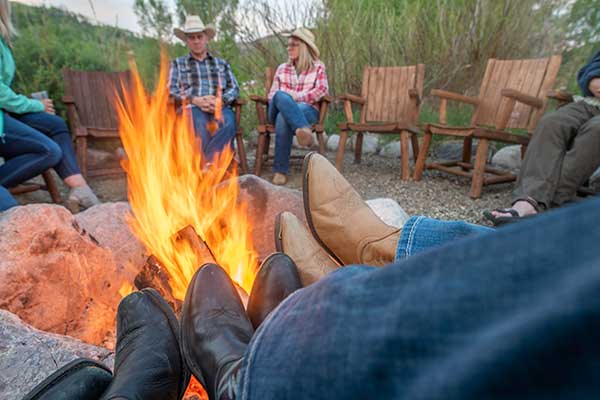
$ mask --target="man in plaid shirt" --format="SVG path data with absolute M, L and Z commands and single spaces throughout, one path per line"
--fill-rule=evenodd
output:
M 210 25 L 205 26 L 198 16 L 188 16 L 183 28 L 174 30 L 175 35 L 186 43 L 190 51 L 187 55 L 174 59 L 171 64 L 169 84 L 170 95 L 178 107 L 185 103 L 190 108 L 196 135 L 201 139 L 203 153 L 206 161 L 210 162 L 215 154 L 224 150 L 226 146 L 232 146 L 236 131 L 234 114 L 230 106 L 239 96 L 239 88 L 235 77 L 227 61 L 213 56 L 208 51 L 208 43 L 215 35 L 215 29 Z M 215 121 L 215 107 L 218 101 L 219 93 L 222 100 L 222 121 Z M 218 122 L 218 129 L 213 132 L 208 127 Z

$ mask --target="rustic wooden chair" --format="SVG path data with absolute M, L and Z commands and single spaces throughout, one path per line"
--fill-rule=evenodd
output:
M 486 165 L 490 140 L 506 143 L 520 144 L 524 155 L 530 137 L 545 109 L 548 100 L 547 93 L 553 87 L 561 62 L 561 56 L 556 55 L 548 58 L 517 60 L 509 60 L 489 59 L 480 89 L 479 97 L 471 97 L 441 90 L 433 90 L 430 94 L 440 98 L 439 123 L 432 123 L 425 126 L 423 139 L 415 167 L 414 180 L 419 181 L 425 168 L 439 170 L 472 179 L 469 197 L 480 198 L 483 185 L 487 185 L 514 181 L 517 177 L 511 173 L 491 168 Z M 438 163 L 425 163 L 433 135 L 464 137 L 462 160 Z M 453 100 L 473 105 L 475 108 L 469 127 L 447 126 L 447 100 Z M 471 164 L 471 148 L 473 137 L 479 140 L 476 153 L 475 162 Z M 508 132 L 508 128 L 527 129 L 527 136 Z M 485 173 L 493 175 L 486 177 Z
M 267 97 L 253 95 L 249 97 L 255 104 L 258 121 L 257 132 L 258 130 L 258 139 L 254 174 L 260 176 L 263 164 L 274 157 L 269 155 L 270 136 L 275 133 L 275 126 L 269 122 L 267 117 L 268 101 Z M 324 130 L 324 121 L 327 111 L 328 106 L 332 101 L 332 97 L 327 95 L 323 97 L 319 104 L 319 118 L 317 123 L 311 126 L 317 136 L 319 148 L 318 152 L 325 155 L 325 143 L 323 134 Z M 267 68 L 265 74 L 266 75 L 265 84 L 266 94 L 268 94 L 272 84 L 274 77 L 275 70 L 271 68 Z M 292 159 L 302 159 L 304 156 L 294 156 L 293 154 Z
M 119 139 L 117 112 L 115 104 L 115 93 L 121 97 L 123 87 L 128 88 L 133 83 L 131 71 L 112 72 L 78 71 L 66 69 L 63 72 L 65 83 L 65 95 L 62 100 L 67 106 L 68 117 L 75 140 L 77 159 L 82 172 L 86 177 L 91 176 L 110 175 L 124 172 L 120 167 L 90 169 L 87 163 L 87 149 L 88 139 L 104 140 Z M 237 100 L 234 105 L 237 126 L 236 141 L 240 168 L 243 173 L 247 173 L 248 169 L 245 150 L 243 142 L 243 131 L 240 125 L 241 107 L 246 103 L 242 100 Z
M 93 169 L 88 166 L 87 159 L 88 139 L 107 141 L 119 139 L 118 124 L 115 101 L 115 93 L 121 95 L 123 86 L 127 89 L 132 83 L 131 71 L 113 72 L 79 71 L 64 68 L 63 75 L 65 87 L 63 101 L 67 107 L 67 113 L 70 126 L 75 142 L 77 160 L 83 175 L 87 177 L 118 174 L 124 171 L 118 166 L 103 166 Z
M 423 63 L 414 66 L 396 67 L 366 67 L 363 72 L 362 91 L 361 96 L 346 94 L 339 98 L 344 101 L 344 109 L 346 117 L 346 122 L 340 123 L 339 127 L 341 131 L 336 160 L 336 168 L 341 171 L 347 138 L 350 131 L 357 132 L 357 136 L 355 144 L 355 162 L 361 162 L 363 133 L 368 132 L 384 134 L 400 134 L 401 144 L 401 174 L 402 180 L 407 181 L 410 175 L 410 170 L 408 153 L 409 137 L 412 143 L 414 158 L 418 153 L 417 125 L 423 88 L 425 69 Z M 360 105 L 359 123 L 354 122 L 352 107 L 352 103 Z
M 30 182 L 26 182 L 9 189 L 10 193 L 15 195 L 27 193 L 39 190 L 44 190 L 48 191 L 53 202 L 58 204 L 62 203 L 62 199 L 59 191 L 56 182 L 53 177 L 50 170 L 48 170 L 44 172 L 43 171 L 42 176 L 45 183 L 41 184 Z

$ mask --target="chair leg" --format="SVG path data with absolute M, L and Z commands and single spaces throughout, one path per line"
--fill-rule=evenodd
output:
M 472 150 L 472 138 L 470 137 L 466 137 L 463 142 L 462 162 L 471 164 L 471 159 L 472 153 L 471 148 Z M 461 168 L 464 170 L 468 170 L 467 168 L 463 167 Z
M 489 139 L 480 139 L 477 147 L 475 163 L 474 164 L 472 180 L 469 196 L 474 199 L 480 198 L 481 196 L 484 179 L 486 161 L 489 145 Z
M 325 155 L 325 143 L 324 139 L 323 132 L 316 132 L 319 148 L 319 152 L 321 155 Z
M 363 133 L 357 133 L 354 152 L 355 150 L 355 163 L 357 163 L 357 164 L 361 162 L 362 151 L 363 139 Z
M 415 163 L 415 168 L 413 178 L 414 181 L 421 181 L 423 171 L 425 167 L 425 161 L 428 154 L 429 149 L 432 138 L 432 133 L 426 130 L 421 145 L 418 156 Z
M 416 133 L 411 133 L 411 141 L 413 152 L 413 160 L 415 160 L 418 158 L 419 148 L 418 138 Z
M 524 159 L 527 149 L 528 146 L 526 145 L 522 145 L 521 148 L 521 160 Z
M 57 204 L 62 204 L 62 199 L 59 191 L 56 182 L 53 177 L 50 170 L 45 170 L 42 174 L 45 184 L 53 202 Z
M 344 153 L 348 134 L 348 130 L 341 130 L 340 133 L 340 138 L 339 140 L 337 153 L 336 160 L 336 167 L 341 173 L 343 164 L 344 158 Z
M 409 151 L 409 132 L 405 131 L 400 132 L 401 150 L 401 177 L 402 181 L 406 182 L 409 180 L 410 176 Z
M 241 170 L 243 174 L 247 174 L 249 169 L 248 168 L 246 153 L 243 140 L 243 130 L 242 132 L 240 128 L 236 134 L 237 148 L 238 155 L 240 163 Z
M 76 136 L 76 155 L 77 161 L 83 176 L 87 178 L 88 171 L 87 164 L 87 138 L 84 136 Z
M 271 135 L 268 133 L 266 133 L 265 142 L 264 155 L 263 153 L 264 159 L 263 157 L 264 162 L 268 162 L 269 158 L 270 143 L 271 139 Z
M 255 162 L 255 168 L 254 173 L 256 176 L 260 176 L 263 159 L 263 155 L 265 150 L 266 138 L 264 133 L 259 133 L 257 147 Z

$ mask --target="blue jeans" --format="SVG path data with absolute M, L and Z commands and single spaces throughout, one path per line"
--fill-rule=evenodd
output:
M 17 203 L 8 190 L 2 186 L 0 186 L 0 212 L 4 211 L 10 208 L 18 205 Z
M 206 162 L 211 162 L 215 154 L 223 151 L 228 146 L 232 147 L 236 132 L 235 116 L 231 108 L 225 107 L 222 109 L 223 123 L 219 124 L 219 128 L 212 137 L 209 133 L 207 127 L 207 122 L 214 120 L 214 115 L 204 112 L 195 106 L 192 106 L 192 112 L 193 124 L 196 136 L 201 139 L 202 151 Z
M 594 398 L 598 395 L 600 342 L 600 200 L 591 200 L 487 233 L 472 235 L 420 253 L 383 268 L 356 266 L 342 268 L 320 281 L 292 294 L 263 322 L 248 346 L 240 376 L 238 399 L 431 399 Z
M 19 184 L 38 175 L 42 172 L 53 167 L 62 179 L 80 173 L 77 165 L 70 134 L 64 120 L 57 116 L 42 112 L 17 115 L 4 113 L 4 119 L 5 139 L 4 143 L 0 142 L 0 154 L 6 161 L 0 168 L 0 185 L 11 187 Z
M 293 137 L 295 134 L 296 129 L 310 126 L 318 121 L 319 113 L 315 108 L 306 103 L 297 103 L 288 93 L 281 91 L 277 91 L 270 102 L 268 110 L 268 116 L 269 122 L 275 125 L 275 152 L 273 168 L 273 172 L 277 172 L 287 174 L 289 170 L 289 162 L 291 153 Z

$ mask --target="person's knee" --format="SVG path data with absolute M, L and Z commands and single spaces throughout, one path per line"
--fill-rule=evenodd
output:
M 277 91 L 276 91 L 273 97 L 273 101 L 277 102 L 276 103 L 283 100 L 283 101 L 291 99 L 291 96 L 287 93 L 285 91 L 279 90 Z

